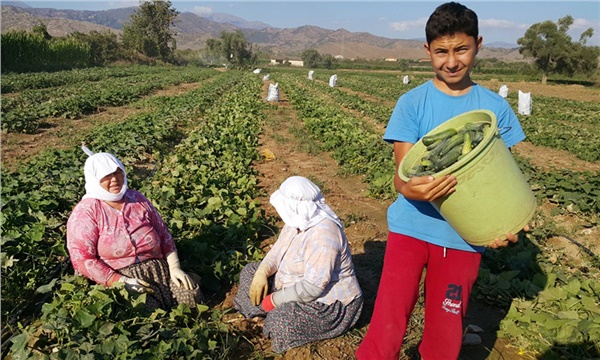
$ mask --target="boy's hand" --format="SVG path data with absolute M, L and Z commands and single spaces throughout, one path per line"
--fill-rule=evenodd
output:
M 506 239 L 502 239 L 498 238 L 496 239 L 488 245 L 490 248 L 495 249 L 501 248 L 506 246 L 512 243 L 517 243 L 519 238 L 518 234 L 514 234 L 508 233 L 506 235 Z M 529 232 L 530 228 L 528 224 L 526 224 L 522 231 L 525 232 Z
M 402 188 L 401 192 L 404 197 L 412 200 L 431 201 L 443 196 L 449 195 L 455 191 L 455 186 L 457 183 L 456 177 L 452 175 L 446 175 L 437 179 L 432 176 L 412 177 Z

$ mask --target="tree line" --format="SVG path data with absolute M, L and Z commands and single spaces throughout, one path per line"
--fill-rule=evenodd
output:
M 172 5 L 171 1 L 151 0 L 142 2 L 124 26 L 121 38 L 111 31 L 104 32 L 94 31 L 87 33 L 75 32 L 63 37 L 54 37 L 49 34 L 46 25 L 41 22 L 30 31 L 11 31 L 1 35 L 2 46 L 1 54 L 2 72 L 27 72 L 64 70 L 108 65 L 118 61 L 146 64 L 183 64 L 188 61 L 176 53 L 177 46 L 173 26 L 179 13 Z M 206 47 L 198 59 L 206 59 L 207 63 L 226 64 L 235 68 L 242 68 L 254 65 L 258 56 L 252 52 L 252 45 L 245 38 L 241 31 L 223 32 L 220 39 L 208 39 Z

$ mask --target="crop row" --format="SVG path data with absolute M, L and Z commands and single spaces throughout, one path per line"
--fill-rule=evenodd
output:
M 361 114 L 368 116 L 381 124 L 386 124 L 390 117 L 393 109 L 389 106 L 383 105 L 381 102 L 364 99 L 365 98 L 358 94 L 352 94 L 340 89 L 339 87 L 330 87 L 327 82 L 311 81 L 305 84 L 306 87 L 312 91 L 318 93 L 324 93 L 331 97 L 338 105 L 353 110 L 357 111 Z
M 65 86 L 38 90 L 28 90 L 5 99 L 2 104 L 2 129 L 11 132 L 24 132 L 31 133 L 38 128 L 40 119 L 50 117 L 77 118 L 85 114 L 89 114 L 104 106 L 121 106 L 164 87 L 185 82 L 198 82 L 216 74 L 216 72 L 206 69 L 171 70 L 161 75 L 157 74 L 148 74 L 111 79 L 90 83 L 78 83 Z
M 85 82 L 92 82 L 123 77 L 128 77 L 138 75 L 144 75 L 164 73 L 165 68 L 158 66 L 148 66 L 134 65 L 131 66 L 98 67 L 94 68 L 78 69 L 50 72 L 16 73 L 11 73 L 3 74 L 0 86 L 2 94 L 6 94 L 30 90 L 54 87 Z
M 529 142 L 538 145 L 566 151 L 585 161 L 596 162 L 600 161 L 600 113 L 600 104 L 596 102 L 588 102 L 546 97 L 533 97 L 532 104 L 532 114 L 528 116 L 519 116 L 520 120 Z M 518 94 L 509 94 L 508 99 L 515 109 L 518 102 Z

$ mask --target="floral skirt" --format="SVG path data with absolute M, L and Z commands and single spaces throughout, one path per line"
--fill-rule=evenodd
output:
M 153 290 L 153 294 L 147 294 L 146 306 L 151 310 L 158 308 L 166 310 L 175 307 L 179 304 L 187 304 L 190 308 L 195 309 L 197 303 L 203 302 L 203 295 L 199 286 L 199 276 L 192 273 L 187 273 L 192 279 L 195 287 L 191 290 L 178 286 L 171 280 L 168 265 L 165 259 L 151 259 L 143 262 L 134 264 L 118 270 L 120 274 L 128 277 L 140 279 L 148 282 Z
M 297 302 L 287 302 L 267 313 L 263 310 L 261 305 L 255 306 L 251 303 L 249 296 L 249 288 L 259 263 L 252 263 L 245 266 L 240 275 L 240 281 L 237 294 L 234 299 L 234 306 L 244 317 L 249 318 L 257 316 L 265 317 L 262 334 L 271 339 L 271 348 L 274 352 L 283 353 L 291 348 L 301 346 L 310 342 L 332 338 L 342 335 L 355 325 L 362 311 L 363 301 L 362 296 L 345 305 L 338 301 L 328 305 L 317 301 L 305 303 Z M 269 280 L 269 288 L 272 289 L 272 276 Z

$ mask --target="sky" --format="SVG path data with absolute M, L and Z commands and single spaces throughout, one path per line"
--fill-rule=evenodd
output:
M 334 30 L 343 28 L 351 32 L 368 32 L 374 35 L 395 39 L 424 39 L 424 29 L 427 18 L 436 7 L 444 2 L 427 0 L 415 1 L 317 1 L 313 0 L 297 1 L 272 0 L 266 1 L 216 1 L 171 0 L 173 7 L 180 12 L 192 12 L 198 14 L 225 13 L 240 17 L 249 21 L 260 21 L 277 28 L 293 28 L 305 25 L 312 25 Z M 535 0 L 518 1 L 490 0 L 458 1 L 476 12 L 479 19 L 479 29 L 485 43 L 503 42 L 514 44 L 532 24 L 549 20 L 555 22 L 567 15 L 571 15 L 575 20 L 568 33 L 574 41 L 578 41 L 582 32 L 591 27 L 594 29 L 594 35 L 586 44 L 600 46 L 600 0 L 577 1 Z M 23 2 L 33 7 L 45 7 L 59 9 L 92 10 L 103 10 L 140 5 L 139 0 L 75 1 L 23 0 Z

